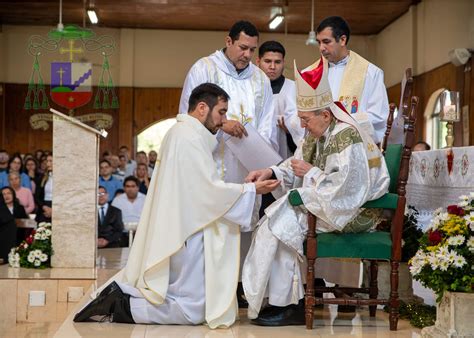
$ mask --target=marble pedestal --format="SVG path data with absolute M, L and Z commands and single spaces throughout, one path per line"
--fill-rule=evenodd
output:
M 437 306 L 437 313 L 435 325 L 424 328 L 421 332 L 421 336 L 427 338 L 439 338 L 444 337 L 461 338 L 474 337 L 474 318 L 473 314 L 474 304 L 474 293 L 445 292 L 441 301 Z

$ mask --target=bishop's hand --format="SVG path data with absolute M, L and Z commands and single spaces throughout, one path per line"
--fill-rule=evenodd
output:
M 295 175 L 298 177 L 304 177 L 307 172 L 313 168 L 314 167 L 310 164 L 302 160 L 292 159 L 291 162 L 291 166 Z
M 271 178 L 273 173 L 273 171 L 269 168 L 265 168 L 267 169 L 263 169 L 250 172 L 245 179 L 245 183 L 251 183 L 253 182 L 266 180 Z
M 266 194 L 274 190 L 280 185 L 280 181 L 278 180 L 262 180 L 264 181 L 260 181 L 254 182 L 257 194 Z
M 233 120 L 226 120 L 221 128 L 224 132 L 232 136 L 236 137 L 241 138 L 244 136 L 248 136 L 248 134 L 245 128 L 240 122 Z

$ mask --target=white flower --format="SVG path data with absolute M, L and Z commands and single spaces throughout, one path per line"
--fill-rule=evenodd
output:
M 445 246 L 441 246 L 438 250 L 437 253 L 438 257 L 444 257 L 448 256 L 449 250 L 447 245 L 443 245 Z
M 416 265 L 411 265 L 409 269 L 410 269 L 410 273 L 414 276 L 415 276 L 421 272 L 422 268 L 422 266 Z
M 468 200 L 469 198 L 470 197 L 466 195 L 463 195 L 459 196 L 459 199 L 464 200 Z
M 45 233 L 42 233 L 41 236 L 41 240 L 45 240 L 49 238 L 48 237 Z
M 33 255 L 29 254 L 27 258 L 28 262 L 33 263 L 35 261 L 35 257 Z
M 456 258 L 454 260 L 453 265 L 460 268 L 461 267 L 465 265 L 466 263 L 466 261 L 464 257 L 460 255 L 456 255 Z
M 468 206 L 469 205 L 469 201 L 465 200 L 463 201 L 461 201 L 458 205 L 458 206 L 463 208 L 464 207 Z
M 470 197 L 473 198 L 474 198 L 474 192 L 470 192 Z
M 458 236 L 453 236 L 449 238 L 448 239 L 447 241 L 449 245 L 454 246 L 462 245 L 464 243 L 465 239 L 465 237 L 461 235 L 456 235 Z
M 42 254 L 39 259 L 40 259 L 41 262 L 46 262 L 48 260 L 48 256 L 46 254 Z
M 50 229 L 46 229 L 45 232 L 45 233 L 47 236 L 51 236 L 52 232 Z
M 34 239 L 36 240 L 40 240 L 41 238 L 41 233 L 37 232 L 36 234 L 35 232 Z
M 34 266 L 37 267 L 39 267 L 41 265 L 41 261 L 39 260 L 35 260 L 34 262 Z
M 440 263 L 440 259 L 437 256 L 431 255 L 428 257 L 430 265 L 433 270 L 435 270 L 439 267 Z
M 442 213 L 443 212 L 443 208 L 439 207 L 441 208 L 437 208 L 434 212 L 435 215 L 438 215 Z
M 41 256 L 42 252 L 42 251 L 38 249 L 34 251 L 34 255 L 37 259 L 38 258 Z
M 470 251 L 474 251 L 474 236 L 471 236 L 467 242 L 467 245 Z
M 439 266 L 441 271 L 447 271 L 448 268 L 450 264 L 449 265 L 449 261 L 444 260 L 442 261 L 441 261 Z
M 451 263 L 453 263 L 456 257 L 457 257 L 457 253 L 453 250 L 450 250 L 446 258 L 446 260 L 447 260 Z
M 444 221 L 449 219 L 449 215 L 446 211 L 445 213 L 441 213 L 439 216 L 439 217 L 441 221 Z

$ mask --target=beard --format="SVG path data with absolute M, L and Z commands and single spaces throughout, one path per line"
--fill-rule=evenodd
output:
M 204 123 L 204 125 L 211 133 L 215 135 L 222 126 L 222 124 L 217 125 L 213 123 L 211 114 L 209 114 L 206 119 Z

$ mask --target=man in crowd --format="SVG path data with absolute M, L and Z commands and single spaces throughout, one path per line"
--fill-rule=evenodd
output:
M 340 101 L 346 109 L 373 138 L 376 143 L 380 143 L 384 135 L 389 109 L 388 100 L 383 78 L 383 71 L 348 48 L 350 33 L 349 25 L 342 17 L 334 16 L 322 20 L 316 30 L 320 53 L 329 63 L 329 81 L 334 101 Z
M 105 187 L 108 193 L 109 197 L 108 203 L 112 200 L 116 190 L 122 188 L 122 182 L 112 175 L 112 166 L 108 160 L 101 160 L 99 164 L 99 170 L 100 174 L 99 177 L 99 185 Z
M 431 147 L 427 142 L 421 141 L 417 143 L 414 146 L 412 151 L 414 152 L 419 151 L 426 151 L 431 149 Z
M 148 165 L 152 170 L 154 169 L 157 157 L 157 152 L 155 150 L 151 150 L 148 155 L 148 159 L 149 161 Z
M 126 166 L 125 173 L 125 177 L 132 175 L 133 175 L 136 168 L 136 161 L 130 158 L 130 154 L 129 150 L 127 146 L 124 145 L 119 148 L 119 156 L 121 155 L 125 156 L 126 160 Z
M 152 169 L 148 167 L 148 160 L 146 152 L 142 151 L 138 151 L 136 155 L 136 159 L 137 165 L 139 164 L 143 164 L 146 166 L 147 172 L 148 177 L 151 177 L 153 171 Z M 135 174 L 136 177 L 136 171 L 134 174 Z
M 252 182 L 276 177 L 282 182 L 281 187 L 272 194 L 280 198 L 265 210 L 265 215 L 260 221 L 242 271 L 242 282 L 249 307 L 248 314 L 255 324 L 267 326 L 292 325 L 304 325 L 304 308 L 301 303 L 297 305 L 304 296 L 300 267 L 300 263 L 303 259 L 303 243 L 307 229 L 307 214 L 304 209 L 314 214 L 318 219 L 317 232 L 360 232 L 369 230 L 376 226 L 380 217 L 378 213 L 367 210 L 361 211 L 360 208 L 366 201 L 378 198 L 388 191 L 389 178 L 384 159 L 373 141 L 350 115 L 333 101 L 327 77 L 327 62 L 323 59 L 299 73 L 295 67 L 298 115 L 309 134 L 293 156 L 278 166 L 251 172 L 246 180 Z M 274 308 L 259 315 L 264 296 Z M 329 266 L 333 271 L 339 268 L 336 260 Z M 360 277 L 357 273 L 349 277 L 353 279 Z M 290 204 L 289 199 L 296 203 Z
M 123 224 L 121 211 L 108 203 L 109 199 L 108 193 L 105 187 L 99 185 L 98 194 L 98 242 L 98 248 L 109 248 L 120 247 L 121 237 L 122 239 Z
M 278 134 L 275 138 L 278 143 L 278 150 L 281 157 L 285 159 L 291 156 L 295 150 L 297 145 L 302 139 L 304 135 L 304 128 L 301 128 L 297 114 L 296 103 L 296 93 L 294 81 L 288 79 L 283 75 L 286 51 L 283 45 L 276 41 L 265 41 L 259 48 L 258 57 L 255 62 L 261 70 L 265 73 L 270 80 L 273 94 L 274 120 L 278 122 L 278 127 L 274 131 Z
M 164 138 L 143 213 L 126 267 L 112 279 L 118 281 L 107 285 L 96 298 L 75 316 L 74 321 L 79 322 L 110 315 L 112 321 L 126 323 L 182 324 L 188 325 L 206 323 L 210 328 L 227 327 L 234 323 L 238 315 L 235 290 L 237 285 L 239 268 L 239 247 L 240 231 L 250 226 L 250 216 L 255 200 L 255 194 L 269 192 L 280 183 L 275 180 L 261 181 L 249 184 L 224 183 L 218 175 L 212 152 L 217 145 L 215 135 L 226 119 L 228 94 L 216 85 L 208 83 L 200 85 L 192 91 L 189 100 L 189 115 L 179 114 L 176 123 Z

